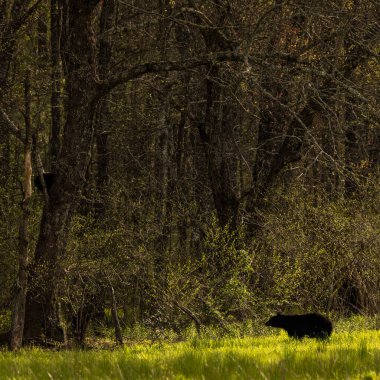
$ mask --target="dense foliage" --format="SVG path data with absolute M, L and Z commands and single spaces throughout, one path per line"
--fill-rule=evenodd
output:
M 76 340 L 83 345 L 88 326 L 95 335 L 107 323 L 117 328 L 142 324 L 158 331 L 166 329 L 182 330 L 188 326 L 217 325 L 228 332 L 229 323 L 264 318 L 273 311 L 318 311 L 340 315 L 379 313 L 380 303 L 380 171 L 380 102 L 380 7 L 376 1 L 324 1 L 160 0 L 156 1 L 80 0 L 0 0 L 0 285 L 0 329 L 9 330 L 13 312 L 13 333 L 24 330 L 21 316 L 25 315 L 25 341 L 44 342 Z M 43 177 L 43 171 L 55 173 L 53 184 L 29 196 L 31 156 L 33 160 L 33 176 Z

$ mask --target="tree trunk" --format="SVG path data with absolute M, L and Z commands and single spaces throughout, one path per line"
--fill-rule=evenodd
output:
M 98 107 L 95 128 L 97 152 L 97 179 L 96 183 L 98 200 L 97 198 L 95 204 L 96 217 L 98 221 L 102 220 L 107 207 L 107 201 L 109 178 L 109 163 L 110 159 L 109 142 L 109 135 L 111 128 L 111 114 L 109 106 L 109 95 L 101 100 Z M 99 43 L 99 72 L 102 78 L 106 77 L 109 73 L 112 54 L 112 45 L 109 37 L 106 32 L 111 29 L 115 7 L 114 1 L 110 0 L 103 3 L 100 19 L 100 35 L 102 36 Z
M 198 125 L 200 137 L 203 143 L 211 189 L 215 207 L 220 225 L 223 226 L 229 225 L 232 230 L 236 229 L 238 221 L 239 201 L 234 190 L 234 182 L 236 175 L 236 162 L 228 156 L 228 151 L 233 149 L 231 147 L 233 128 L 231 121 L 234 105 L 228 104 L 227 98 L 220 87 L 216 82 L 220 79 L 220 74 L 218 68 L 214 67 L 209 69 L 209 76 L 213 78 L 212 80 L 206 79 L 207 93 L 207 103 L 204 122 Z
M 0 120 L 0 130 L 2 130 L 0 137 L 0 170 L 1 186 L 4 186 L 6 183 L 10 173 L 10 158 L 11 160 L 10 151 L 10 134 L 8 131 L 4 131 L 4 128 L 1 127 L 1 123 L 3 123 L 3 120 Z
M 220 226 L 228 225 L 232 232 L 238 226 L 238 215 L 240 203 L 235 192 L 236 173 L 237 168 L 233 150 L 233 134 L 234 126 L 237 122 L 236 105 L 231 95 L 235 88 L 236 83 L 228 68 L 212 64 L 207 67 L 207 75 L 205 80 L 206 106 L 204 113 L 204 122 L 198 125 L 200 136 L 204 149 L 212 195 Z M 215 26 L 219 27 L 212 30 L 206 29 L 202 31 L 205 46 L 208 51 L 233 51 L 236 47 L 233 42 L 234 38 L 234 29 L 229 22 L 234 22 L 229 4 L 219 4 L 215 3 Z
M 27 290 L 28 276 L 29 237 L 29 224 L 30 210 L 29 205 L 32 192 L 31 177 L 32 179 L 32 138 L 30 114 L 30 79 L 28 72 L 25 82 L 25 113 L 26 137 L 24 145 L 24 198 L 21 205 L 23 214 L 19 232 L 19 266 L 17 283 L 14 298 L 14 305 L 12 317 L 12 324 L 10 350 L 16 350 L 20 349 L 22 345 L 25 319 L 25 306 Z
M 120 324 L 120 323 L 117 312 L 117 304 L 114 289 L 112 285 L 110 285 L 110 289 L 111 307 L 112 318 L 114 326 L 116 343 L 120 345 L 123 345 L 123 341 L 122 330 Z
M 51 126 L 50 149 L 51 166 L 53 173 L 57 170 L 56 166 L 60 148 L 61 120 L 61 104 L 60 100 L 61 94 L 61 81 L 60 58 L 60 49 L 61 27 L 61 20 L 62 6 L 60 0 L 51 0 L 50 8 L 51 28 L 51 39 L 50 43 L 51 47 L 51 100 Z
M 90 151 L 93 135 L 92 123 L 97 99 L 97 86 L 94 78 L 96 74 L 94 65 L 88 63 L 94 61 L 94 51 L 92 43 L 92 31 L 91 24 L 93 12 L 98 2 L 94 0 L 88 1 L 69 0 L 67 6 L 68 27 L 64 55 L 67 99 L 66 110 L 66 122 L 64 126 L 62 149 L 58 160 L 56 180 L 51 189 L 49 196 L 49 202 L 45 205 L 42 217 L 39 236 L 35 252 L 35 261 L 31 269 L 32 286 L 27 298 L 26 309 L 25 337 L 30 340 L 39 340 L 43 336 L 47 339 L 62 339 L 62 332 L 59 323 L 55 300 L 57 284 L 62 276 L 60 262 L 65 252 L 70 224 L 75 210 L 78 204 L 85 180 L 85 174 L 89 163 Z

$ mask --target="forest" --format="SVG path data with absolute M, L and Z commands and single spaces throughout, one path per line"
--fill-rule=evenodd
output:
M 127 341 L 126 331 L 139 326 L 157 337 L 173 332 L 179 336 L 191 326 L 198 332 L 214 327 L 226 333 L 248 321 L 260 327 L 271 314 L 321 312 L 336 319 L 357 316 L 372 318 L 380 313 L 380 1 L 369 0 L 0 0 L 0 343 L 14 351 L 31 344 L 46 347 L 85 347 L 91 341 L 101 341 L 107 333 L 119 346 Z

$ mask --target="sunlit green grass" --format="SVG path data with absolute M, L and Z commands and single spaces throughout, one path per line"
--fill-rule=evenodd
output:
M 0 379 L 215 379 L 380 379 L 380 331 L 368 330 L 364 331 L 334 333 L 329 341 L 324 342 L 308 339 L 297 341 L 290 339 L 284 334 L 259 337 L 229 338 L 216 340 L 200 339 L 193 339 L 187 342 L 167 344 L 140 345 L 112 351 L 64 351 L 52 352 L 36 349 L 23 351 L 18 353 L 0 352 Z

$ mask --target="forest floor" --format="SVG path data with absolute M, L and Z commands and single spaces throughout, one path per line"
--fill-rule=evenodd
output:
M 185 342 L 171 343 L 159 342 L 148 344 L 136 344 L 113 350 L 49 351 L 34 348 L 14 353 L 4 351 L 0 353 L 0 379 L 157 379 L 333 379 L 380 379 L 380 330 L 363 330 L 361 331 L 337 331 L 326 342 L 309 339 L 298 341 L 288 338 L 285 333 L 255 337 L 209 339 L 203 338 L 192 338 Z

